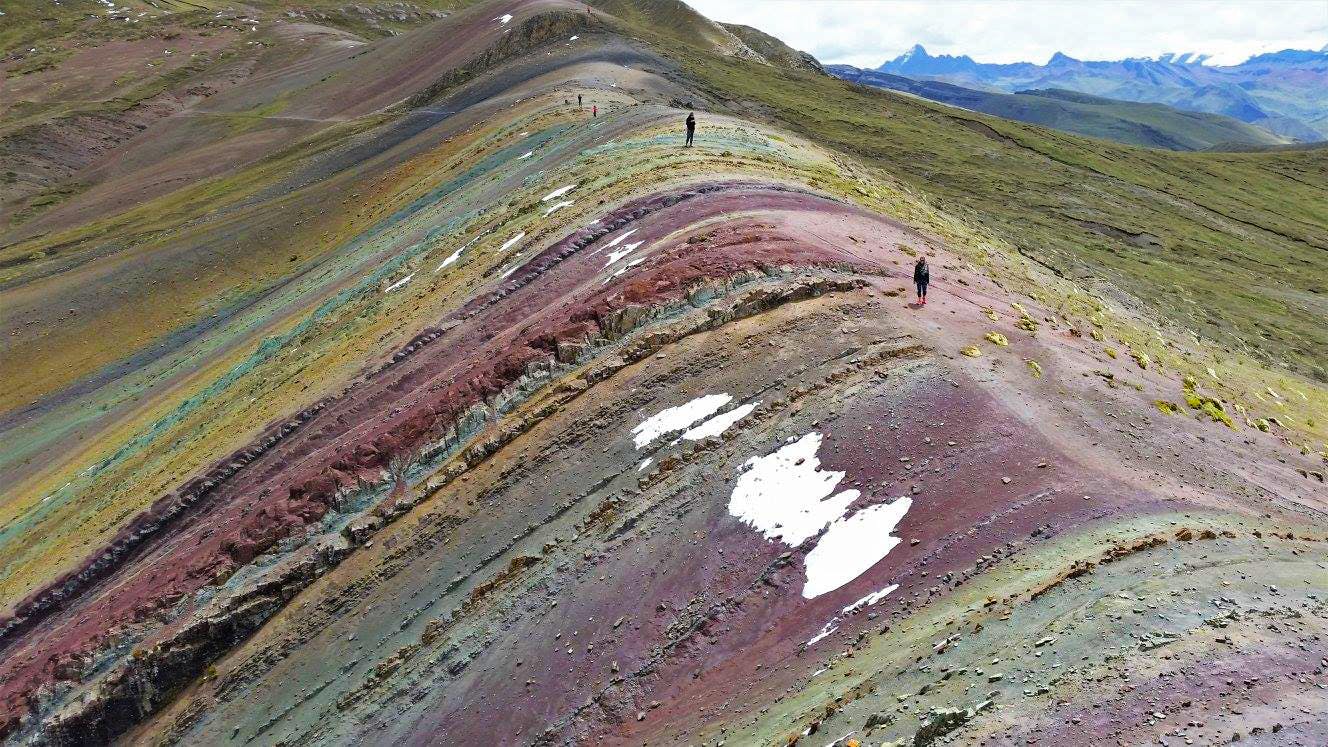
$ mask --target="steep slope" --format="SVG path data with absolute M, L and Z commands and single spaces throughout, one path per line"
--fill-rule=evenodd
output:
M 930 55 L 917 44 L 911 50 L 877 68 L 881 72 L 917 78 L 939 80 L 971 88 L 1009 92 L 1031 89 L 1065 89 L 1113 99 L 1164 104 L 1181 109 L 1229 116 L 1288 137 L 1308 141 L 1328 139 L 1323 127 L 1328 111 L 1328 53 L 1303 50 L 1288 50 L 1256 56 L 1239 65 L 1217 66 L 1205 64 L 1205 55 L 1164 55 L 1156 59 L 1130 59 L 1115 61 L 1081 61 L 1058 52 L 1044 66 L 1026 62 L 1007 64 L 979 63 L 967 56 Z
M 152 743 L 759 744 L 856 739 L 1074 743 L 1084 728 L 1128 742 L 1154 741 L 1192 720 L 1184 735 L 1204 743 L 1263 729 L 1311 742 L 1323 739 L 1323 669 L 1304 652 L 1328 631 L 1324 470 L 1328 393 L 1313 377 L 1324 348 L 1316 292 L 1324 276 L 1323 151 L 1171 155 L 1049 133 L 777 66 L 680 4 L 476 2 L 409 32 L 312 54 L 298 46 L 306 21 L 258 14 L 288 62 L 163 118 L 71 176 L 93 186 L 8 233 L 0 303 L 6 346 L 0 520 L 0 734 L 14 744 Z M 1297 270 L 1191 306 L 1169 303 L 1252 277 L 1270 260 Z M 907 281 L 918 254 L 933 264 L 930 303 L 912 304 Z M 696 148 L 682 147 L 682 102 L 700 112 Z M 1250 332 L 1280 313 L 1279 339 Z
M 1270 132 L 1230 117 L 1183 111 L 1159 104 L 1141 104 L 1110 99 L 1065 90 L 1032 90 L 1009 94 L 979 91 L 936 81 L 919 80 L 841 65 L 831 65 L 830 72 L 838 77 L 857 83 L 895 90 L 975 111 L 1088 136 L 1103 138 L 1130 145 L 1175 150 L 1196 150 L 1213 149 L 1217 146 L 1264 146 L 1290 143 L 1288 139 L 1275 136 Z
M 740 39 L 751 49 L 773 64 L 791 69 L 811 72 L 824 73 L 824 69 L 816 59 L 808 53 L 793 49 L 778 39 L 755 28 L 739 24 L 727 24 L 720 24 Z

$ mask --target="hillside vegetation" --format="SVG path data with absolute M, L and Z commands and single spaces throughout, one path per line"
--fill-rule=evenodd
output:
M 717 24 L 675 0 L 486 0 L 433 3 L 68 6 L 21 0 L 0 97 L 0 564 L 0 740 L 12 745 L 381 744 L 530 745 L 1055 744 L 1243 741 L 1263 734 L 1311 745 L 1328 741 L 1328 680 L 1308 648 L 1328 637 L 1328 332 L 1325 328 L 1328 148 L 1176 153 L 1078 136 L 838 80 L 755 28 Z M 914 267 L 926 260 L 931 289 L 913 287 Z M 695 143 L 684 142 L 684 117 L 696 112 Z

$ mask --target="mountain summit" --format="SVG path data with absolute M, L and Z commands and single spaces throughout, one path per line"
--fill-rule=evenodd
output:
M 921 44 L 916 44 L 893 60 L 882 65 L 879 70 L 903 75 L 926 76 L 934 76 L 966 73 L 979 67 L 968 55 L 956 56 L 945 55 L 931 56 Z
M 1065 89 L 1132 102 L 1162 103 L 1179 109 L 1230 116 L 1300 141 L 1328 140 L 1328 51 L 1286 50 L 1254 56 L 1236 66 L 1206 66 L 1206 55 L 1166 53 L 1155 59 L 1135 58 L 1111 61 L 1081 61 L 1057 51 L 1044 66 L 1026 62 L 1002 64 L 980 63 L 967 56 L 930 56 L 920 44 L 914 47 L 876 69 L 881 72 L 915 78 L 942 81 L 975 89 L 1014 92 L 1027 89 Z

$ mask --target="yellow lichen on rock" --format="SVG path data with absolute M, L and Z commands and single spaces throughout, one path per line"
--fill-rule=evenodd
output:
M 1025 361 L 1035 378 L 1041 378 L 1043 373 L 1043 369 L 1037 361 L 1030 359 L 1026 359 Z
M 968 357 L 980 357 L 982 354 L 980 349 L 974 345 L 970 345 L 960 350 L 960 353 Z
M 999 346 L 1008 346 L 1009 343 L 1007 338 L 1003 334 L 993 331 L 986 333 L 985 339 Z

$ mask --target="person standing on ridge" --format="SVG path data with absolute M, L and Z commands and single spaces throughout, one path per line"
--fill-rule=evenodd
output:
M 580 94 L 579 93 L 577 97 L 578 101 L 578 108 L 582 108 L 582 95 Z
M 597 117 L 597 105 L 592 105 L 592 118 Z
M 685 122 L 686 128 L 686 139 L 685 144 L 688 148 L 693 145 L 693 141 L 696 124 L 694 113 L 689 112 Z
M 926 299 L 927 289 L 929 282 L 929 269 L 925 257 L 920 256 L 916 261 L 913 274 L 913 278 L 917 291 L 918 301 L 919 305 L 926 305 Z

